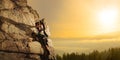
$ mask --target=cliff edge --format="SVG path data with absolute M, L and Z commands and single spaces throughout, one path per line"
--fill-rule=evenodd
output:
M 31 36 L 32 29 L 31 31 L 31 29 L 34 25 L 35 27 L 35 21 L 39 19 L 39 17 L 38 13 L 29 6 L 27 4 L 27 0 L 0 0 L 0 60 L 43 60 L 45 59 L 41 59 L 41 55 L 43 54 L 44 50 L 42 48 L 40 43 L 36 41 L 29 42 L 29 40 L 28 38 L 32 37 Z M 54 48 L 51 46 L 49 46 L 49 49 L 50 53 L 49 58 L 52 60 L 54 56 Z

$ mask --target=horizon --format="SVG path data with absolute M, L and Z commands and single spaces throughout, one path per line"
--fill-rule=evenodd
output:
M 78 52 L 79 53 L 83 53 L 88 54 L 94 51 L 95 50 L 99 51 L 100 52 L 107 50 L 111 48 L 119 48 L 120 46 L 119 41 L 120 43 L 120 38 L 116 39 L 98 39 L 100 40 L 96 39 L 92 39 L 90 40 L 86 39 L 82 40 L 83 39 L 79 40 L 81 39 L 52 39 L 56 54 L 61 55 L 63 55 L 65 53 L 74 53 Z

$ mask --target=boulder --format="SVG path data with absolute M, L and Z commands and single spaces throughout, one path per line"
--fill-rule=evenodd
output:
M 42 47 L 41 48 L 41 44 L 37 41 L 32 41 L 30 42 L 28 38 L 31 38 L 31 34 L 32 32 L 31 27 L 32 29 L 35 25 L 35 21 L 38 20 L 39 20 L 39 14 L 29 6 L 27 4 L 27 0 L 0 0 L 0 60 L 45 60 L 41 58 L 42 55 L 44 51 Z M 51 54 L 49 55 L 51 59 L 52 57 L 53 59 L 54 54 L 53 52 L 54 48 L 50 45 L 48 48 Z

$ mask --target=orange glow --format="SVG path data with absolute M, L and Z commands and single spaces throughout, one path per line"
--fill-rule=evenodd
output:
M 29 3 L 34 5 L 32 5 L 32 6 L 37 9 L 41 17 L 45 17 L 49 24 L 51 33 L 51 37 L 56 38 L 76 38 L 89 37 L 99 35 L 106 33 L 114 32 L 120 30 L 120 28 L 118 28 L 119 24 L 120 24 L 118 20 L 119 20 L 118 16 L 120 15 L 119 11 L 120 9 L 120 1 L 118 0 L 53 0 L 47 1 L 41 0 L 37 0 L 33 2 L 33 0 L 29 0 Z

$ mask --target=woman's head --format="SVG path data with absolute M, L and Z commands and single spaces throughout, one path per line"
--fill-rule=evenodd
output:
M 40 22 L 36 22 L 35 25 L 35 26 L 39 26 L 40 24 Z
M 40 22 L 36 22 L 35 25 L 38 30 L 42 30 L 43 28 L 42 24 Z
M 40 27 L 41 25 L 41 23 L 40 22 L 36 22 L 35 25 L 36 27 Z

